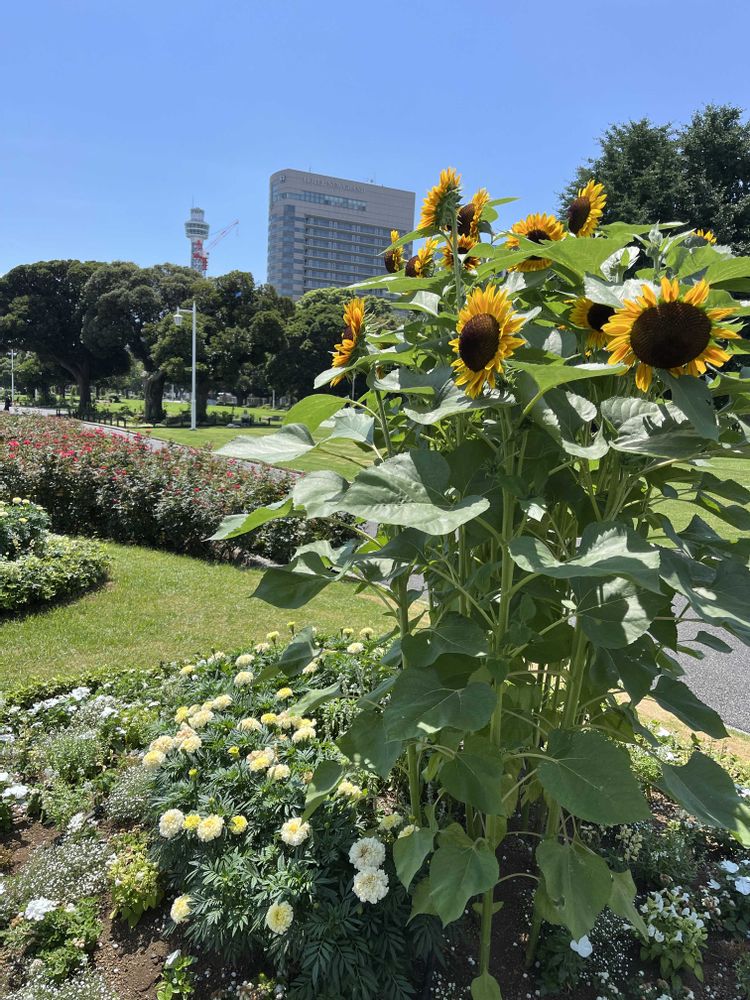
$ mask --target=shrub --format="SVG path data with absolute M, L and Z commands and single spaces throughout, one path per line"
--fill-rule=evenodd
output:
M 117 996 L 105 982 L 99 973 L 91 970 L 86 970 L 73 976 L 63 983 L 55 984 L 49 982 L 41 969 L 32 972 L 26 985 L 8 996 L 6 1000 L 118 1000 Z
M 108 867 L 107 878 L 113 902 L 112 917 L 121 916 L 126 920 L 131 928 L 137 924 L 144 912 L 157 906 L 163 897 L 163 893 L 159 884 L 159 870 L 147 857 L 147 842 L 143 836 L 125 834 L 113 839 L 112 844 L 116 854 L 114 861 Z
M 100 545 L 95 542 L 50 535 L 43 544 L 43 548 L 21 555 L 13 560 L 0 560 L 0 611 L 15 611 L 21 608 L 79 594 L 99 584 L 106 578 L 108 561 Z
M 115 777 L 105 803 L 105 810 L 109 818 L 120 824 L 131 822 L 138 823 L 145 819 L 150 806 L 153 783 L 153 776 L 141 766 L 128 766 Z
M 295 480 L 292 475 L 269 469 L 251 469 L 238 463 L 215 457 L 208 451 L 169 446 L 154 452 L 145 439 L 126 437 L 80 426 L 72 422 L 13 415 L 0 421 L 0 495 L 29 497 L 47 509 L 54 530 L 70 534 L 98 534 L 119 541 L 153 546 L 204 557 L 235 558 L 253 554 L 285 562 L 299 544 L 326 537 L 336 544 L 349 535 L 345 517 L 307 523 L 292 517 L 264 527 L 253 535 L 222 543 L 207 542 L 225 515 L 248 512 L 286 496 Z
M 44 898 L 29 902 L 22 915 L 5 935 L 5 944 L 11 956 L 20 959 L 39 959 L 43 965 L 45 975 L 53 982 L 60 983 L 88 962 L 88 956 L 95 947 L 102 929 L 98 916 L 98 902 L 94 899 L 82 899 L 75 905 L 63 906 Z
M 677 886 L 670 889 L 650 893 L 645 902 L 640 908 L 646 922 L 647 934 L 642 940 L 641 958 L 659 961 L 661 975 L 675 986 L 681 986 L 679 973 L 686 969 L 693 973 L 699 980 L 703 982 L 702 960 L 707 941 L 706 922 L 712 917 L 709 911 L 698 912 L 694 907 L 690 895 Z
M 42 508 L 26 499 L 15 497 L 10 503 L 0 500 L 0 560 L 11 560 L 39 545 L 46 534 L 49 526 L 49 518 Z

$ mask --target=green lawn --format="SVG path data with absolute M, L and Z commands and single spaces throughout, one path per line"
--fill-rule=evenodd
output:
M 668 516 L 678 530 L 682 530 L 689 522 L 696 513 L 718 533 L 727 540 L 735 540 L 745 533 L 714 516 L 709 512 L 683 501 L 667 501 L 656 507 L 657 511 Z M 709 471 L 719 478 L 733 481 L 750 489 L 750 460 L 737 458 L 721 458 L 712 461 Z M 722 504 L 731 505 L 731 501 L 723 500 Z
M 389 627 L 378 602 L 366 596 L 355 596 L 353 586 L 335 583 L 300 611 L 279 610 L 249 597 L 262 575 L 259 571 L 214 564 L 185 556 L 107 543 L 112 562 L 111 581 L 101 589 L 75 601 L 12 620 L 0 621 L 0 686 L 52 675 L 74 676 L 84 671 L 103 669 L 110 672 L 198 654 L 216 648 L 230 650 L 262 640 L 270 629 L 288 636 L 287 623 L 292 619 L 300 626 L 313 623 L 322 631 L 335 631 L 342 627 Z
M 282 418 L 287 411 L 270 407 L 245 407 L 238 405 L 217 404 L 207 407 L 207 413 L 233 413 L 238 416 L 246 411 L 257 418 L 276 415 Z M 145 400 L 132 398 L 127 400 L 123 399 L 119 402 L 110 402 L 103 399 L 96 404 L 99 409 L 117 412 L 124 409 L 135 410 L 143 410 Z M 170 415 L 176 415 L 180 413 L 190 414 L 190 401 L 174 401 L 164 400 L 163 405 L 164 410 Z

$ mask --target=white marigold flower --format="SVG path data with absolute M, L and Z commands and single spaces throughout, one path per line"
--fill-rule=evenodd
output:
M 353 636 L 354 632 L 353 628 L 349 627 L 344 627 L 341 631 L 342 636 L 345 638 L 349 638 Z
M 267 633 L 266 638 L 267 642 L 275 643 L 280 637 L 280 633 L 277 631 L 272 631 Z
M 214 713 L 209 709 L 201 709 L 199 712 L 189 717 L 188 722 L 193 729 L 201 729 L 214 719 Z
M 209 842 L 221 836 L 224 828 L 224 819 L 220 816 L 216 814 L 212 814 L 201 820 L 196 830 L 196 834 L 199 840 L 203 842 Z
M 306 727 L 316 728 L 317 722 L 311 718 L 305 717 L 291 716 L 295 730 Z
M 282 730 L 288 730 L 293 728 L 295 718 L 300 718 L 298 717 L 291 716 L 285 711 L 278 715 L 275 724 Z
M 184 894 L 177 897 L 174 901 L 170 910 L 171 919 L 177 924 L 182 923 L 187 920 L 191 912 L 191 906 L 190 908 L 191 898 L 189 895 Z
M 385 860 L 385 846 L 375 837 L 366 837 L 355 842 L 350 849 L 349 860 L 358 871 L 381 868 Z
M 184 676 L 189 676 L 193 674 L 197 671 L 197 666 L 194 664 L 187 664 L 180 669 L 180 674 Z
M 262 731 L 262 726 L 260 722 L 254 718 L 248 717 L 240 721 L 237 728 L 244 731 L 253 731 L 257 732 Z
M 216 697 L 211 704 L 214 709 L 221 710 L 225 710 L 231 706 L 233 701 L 230 695 L 224 694 Z
M 172 839 L 178 835 L 184 827 L 185 817 L 182 811 L 175 808 L 166 811 L 159 819 L 159 832 L 162 837 L 166 839 Z
M 357 801 L 363 798 L 365 794 L 361 786 L 345 779 L 338 785 L 336 796 L 347 797 L 353 800 Z
M 399 832 L 398 837 L 399 839 L 404 838 L 410 836 L 414 833 L 419 829 L 416 825 L 412 824 L 408 824 Z
M 354 642 L 347 646 L 346 652 L 353 655 L 357 655 L 363 653 L 365 648 L 361 642 Z
M 164 753 L 158 750 L 150 750 L 144 755 L 143 762 L 143 766 L 150 770 L 156 769 L 162 765 L 166 759 L 166 757 Z
M 179 748 L 180 752 L 187 753 L 195 753 L 202 745 L 202 739 L 196 734 L 186 736 L 181 740 Z
M 191 713 L 188 706 L 180 706 L 177 710 L 174 717 L 174 721 L 179 724 L 185 721 Z
M 243 670 L 236 674 L 234 681 L 234 685 L 237 687 L 242 687 L 251 685 L 253 683 L 255 676 L 252 671 Z
M 361 639 L 367 640 L 371 639 L 374 634 L 374 629 L 370 627 L 365 627 L 360 630 L 359 635 Z
M 262 654 L 268 652 L 272 647 L 270 642 L 263 642 L 256 644 L 255 649 L 256 653 Z
M 281 840 L 288 845 L 296 847 L 302 844 L 309 837 L 310 831 L 310 824 L 295 817 L 285 822 L 282 826 L 280 832 Z
M 174 739 L 168 735 L 162 735 L 151 742 L 149 749 L 159 751 L 165 754 L 172 750 L 175 745 Z
M 314 739 L 317 735 L 315 729 L 310 726 L 304 726 L 295 731 L 295 732 L 292 736 L 292 742 L 296 744 L 304 742 L 310 739 Z
M 401 815 L 397 813 L 393 813 L 383 817 L 380 822 L 379 826 L 381 830 L 387 832 L 391 831 L 400 825 L 404 821 Z
M 268 910 L 265 919 L 266 926 L 275 934 L 282 935 L 288 930 L 292 923 L 294 915 L 291 905 L 287 902 L 273 903 Z
M 275 697 L 278 700 L 286 700 L 293 696 L 294 693 L 291 687 L 286 686 L 281 688 L 276 692 Z
M 363 902 L 375 904 L 384 898 L 388 894 L 389 882 L 387 874 L 379 868 L 366 868 L 357 872 L 353 882 L 353 890 L 356 896 Z
M 276 758 L 275 752 L 272 748 L 268 747 L 264 749 L 252 751 L 247 757 L 247 763 L 251 772 L 257 772 L 266 770 L 274 763 Z
M 316 660 L 313 660 L 312 662 L 303 668 L 302 673 L 304 675 L 311 675 L 315 673 L 318 669 L 318 664 Z
M 241 670 L 247 667 L 255 661 L 255 655 L 246 653 L 237 657 L 235 661 L 235 666 Z
M 270 780 L 275 781 L 283 780 L 289 777 L 291 772 L 289 766 L 285 764 L 277 764 L 270 766 L 267 772 L 267 776 Z

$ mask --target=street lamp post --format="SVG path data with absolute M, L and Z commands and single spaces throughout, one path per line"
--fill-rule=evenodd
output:
M 197 314 L 196 303 L 194 299 L 191 310 L 178 307 L 173 317 L 175 325 L 179 328 L 182 324 L 183 318 L 183 313 L 192 314 L 192 360 L 191 383 L 191 430 L 196 430 L 197 401 L 196 396 L 196 362 L 197 340 Z
M 11 367 L 11 411 L 15 403 L 15 387 L 14 368 L 15 350 L 11 349 L 10 353 Z

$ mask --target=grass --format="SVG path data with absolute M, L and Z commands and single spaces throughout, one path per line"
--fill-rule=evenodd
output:
M 322 631 L 334 632 L 343 627 L 386 626 L 381 605 L 368 596 L 356 596 L 351 585 L 333 584 L 307 606 L 296 611 L 279 610 L 249 597 L 262 576 L 260 572 L 142 548 L 106 543 L 112 561 L 111 580 L 106 586 L 71 603 L 58 605 L 16 619 L 0 621 L 0 687 L 47 676 L 75 676 L 90 670 L 114 671 L 187 657 L 219 647 L 232 650 L 263 639 L 273 629 L 288 637 L 287 623 L 293 619 L 299 627 L 312 623 Z
M 659 504 L 655 509 L 669 517 L 677 530 L 684 529 L 696 513 L 719 534 L 725 539 L 734 541 L 746 533 L 730 525 L 699 507 L 683 501 L 667 501 Z M 731 481 L 750 488 L 750 460 L 738 458 L 720 458 L 714 460 L 706 471 L 710 471 L 719 478 Z M 721 501 L 727 505 L 731 501 Z
M 283 417 L 287 411 L 280 409 L 274 409 L 270 406 L 262 407 L 244 407 L 240 405 L 216 404 L 207 407 L 207 413 L 227 413 L 239 416 L 246 412 L 257 418 L 272 416 Z M 110 402 L 104 399 L 100 400 L 96 404 L 98 408 L 104 411 L 117 412 L 127 409 L 135 411 L 144 409 L 144 400 L 140 398 L 123 399 L 119 402 Z M 190 414 L 190 401 L 177 401 L 163 400 L 163 408 L 167 414 L 172 415 L 183 413 Z

